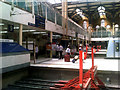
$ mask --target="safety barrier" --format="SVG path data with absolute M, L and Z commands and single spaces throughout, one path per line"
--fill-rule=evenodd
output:
M 58 90 L 76 90 L 91 89 L 100 90 L 100 88 L 105 88 L 105 86 L 103 82 L 97 77 L 97 66 L 94 66 L 94 48 L 92 47 L 91 49 L 92 53 L 91 51 L 92 61 L 92 66 L 87 72 L 83 73 L 83 60 L 82 55 L 83 51 L 81 49 L 79 52 L 79 76 L 71 80 L 70 80 L 65 84 L 55 84 L 58 86 L 56 87 L 60 89 Z

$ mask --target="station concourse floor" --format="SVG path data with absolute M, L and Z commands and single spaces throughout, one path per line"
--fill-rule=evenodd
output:
M 30 66 L 39 67 L 44 67 L 59 68 L 64 68 L 68 69 L 66 68 L 75 69 L 79 69 L 79 60 L 78 60 L 74 63 L 72 63 L 73 58 L 70 59 L 70 62 L 64 62 L 64 57 L 63 59 L 51 58 L 43 58 L 47 60 L 43 60 L 42 62 L 38 62 L 42 60 L 37 59 L 39 60 L 36 60 L 36 64 L 31 63 Z M 96 57 L 98 58 L 94 58 L 94 65 L 97 65 L 98 69 L 97 67 L 97 70 L 104 71 L 120 71 L 119 67 L 120 61 L 120 60 L 116 59 L 108 59 L 100 58 Z M 87 58 L 87 59 L 83 61 L 83 69 L 90 69 L 92 65 L 92 59 L 91 58 Z

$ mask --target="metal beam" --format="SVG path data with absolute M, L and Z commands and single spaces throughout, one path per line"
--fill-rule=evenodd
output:
M 89 5 L 88 0 L 87 0 L 87 4 L 88 14 L 88 19 L 89 17 L 88 21 L 89 19 L 89 24 L 91 24 L 91 18 Z
M 89 8 L 91 8 L 95 6 L 99 7 L 100 6 L 103 5 L 101 6 L 105 5 L 103 6 L 107 5 L 111 5 L 112 7 L 113 3 L 102 4 L 100 5 L 99 3 L 96 5 L 91 5 L 88 3 L 89 4 Z M 86 1 L 86 6 L 78 6 L 81 8 L 86 8 L 87 7 L 87 3 Z M 68 7 L 68 9 L 72 9 L 77 7 Z M 120 4 L 120 3 L 114 3 L 115 5 Z M 120 6 L 114 6 L 116 7 L 120 7 Z M 62 10 L 60 8 L 57 10 Z
M 68 5 L 72 5 L 81 4 L 86 4 L 86 2 L 68 2 Z M 56 4 L 53 4 L 53 7 L 59 7 L 63 5 L 60 3 Z M 90 3 L 97 3 L 95 2 L 87 2 Z
M 87 2 L 81 2 L 80 4 L 80 2 L 78 3 L 79 2 L 73 3 L 68 2 L 68 6 L 71 5 L 82 4 L 86 4 Z M 59 4 L 53 4 L 53 6 L 57 8 L 58 7 L 62 6 L 60 2 Z M 111 6 L 113 2 L 109 2 L 111 3 L 104 4 L 101 5 L 110 5 L 111 4 Z M 101 2 L 89 2 L 88 1 L 89 5 L 91 3 L 98 3 L 99 4 Z M 116 4 L 114 5 L 119 4 L 120 4 L 120 2 L 114 2 Z M 105 1 L 105 3 L 106 3 L 106 2 Z

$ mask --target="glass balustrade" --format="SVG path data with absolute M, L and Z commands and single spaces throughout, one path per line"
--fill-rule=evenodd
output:
M 108 31 L 99 31 L 95 32 L 92 32 L 92 38 L 98 38 L 111 37 L 112 35 L 112 33 Z
M 44 18 L 45 20 L 46 18 L 46 7 L 47 9 L 47 19 L 52 22 L 53 22 L 54 24 L 56 19 L 56 24 L 57 24 L 61 26 L 62 26 L 62 15 L 54 10 L 54 9 L 48 6 L 41 2 L 38 3 L 37 1 L 34 1 L 34 13 L 36 16 L 40 16 Z M 18 0 L 14 0 L 14 6 L 25 10 L 31 13 L 32 13 L 32 2 L 29 2 L 25 0 L 22 0 L 20 3 L 19 0 L 17 1 Z M 66 21 L 68 22 L 68 30 L 76 31 L 77 32 L 81 34 L 85 35 L 85 31 L 81 30 L 81 28 L 75 24 L 76 23 L 69 21 L 71 20 Z M 12 0 L 6 0 L 4 1 L 12 5 Z M 55 19 L 55 15 L 56 13 L 56 17 Z

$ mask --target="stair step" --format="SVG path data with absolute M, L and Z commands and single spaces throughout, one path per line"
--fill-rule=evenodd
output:
M 10 85 L 9 84 L 7 88 L 3 89 L 4 90 L 60 90 L 60 87 L 63 87 L 65 83 L 69 82 L 68 81 L 58 80 L 45 80 L 37 78 L 24 78 L 20 80 L 15 82 L 15 84 Z
M 47 86 L 54 86 L 54 83 L 50 83 L 42 82 L 34 82 L 22 81 L 18 81 L 14 84 L 25 84 L 34 85 Z
M 58 83 L 59 81 L 60 80 L 54 81 L 56 80 L 52 81 L 54 80 L 48 80 L 36 79 L 35 79 L 28 78 L 21 81 L 32 81 L 41 82 L 45 82 L 54 83 Z
M 45 90 L 49 90 L 49 87 L 41 86 L 38 87 L 36 86 L 23 85 L 18 85 L 14 84 L 16 85 L 9 85 L 8 88 L 11 87 L 17 87 L 22 88 L 19 90 L 23 89 L 21 90 L 42 90 L 40 89 Z M 12 90 L 11 88 L 10 90 Z

